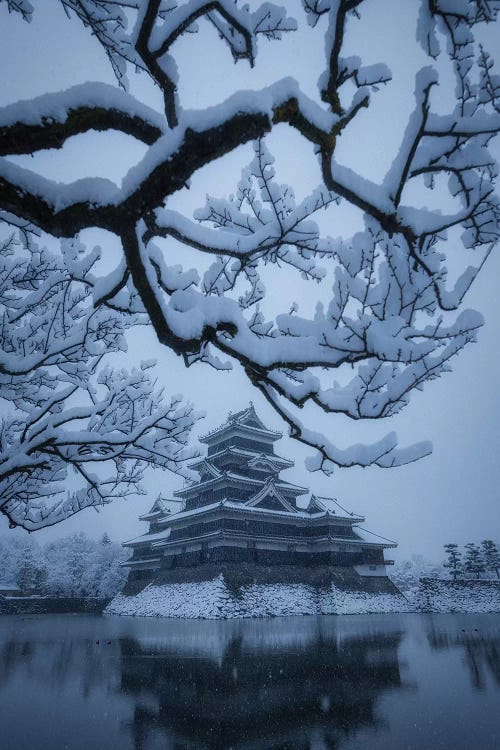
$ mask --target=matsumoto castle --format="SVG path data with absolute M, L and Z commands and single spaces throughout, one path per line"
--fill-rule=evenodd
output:
M 283 435 L 266 428 L 251 405 L 247 409 L 229 416 L 223 425 L 200 439 L 208 446 L 207 457 L 196 460 L 190 465 L 199 475 L 199 481 L 174 493 L 175 499 L 158 498 L 149 512 L 140 518 L 149 524 L 149 532 L 123 545 L 132 548 L 134 554 L 125 564 L 130 570 L 127 588 L 137 591 L 152 580 L 161 583 L 202 580 L 222 571 L 253 580 L 318 580 L 325 577 L 351 585 L 378 588 L 387 580 L 385 566 L 393 563 L 384 559 L 384 549 L 397 546 L 360 528 L 365 518 L 345 511 L 334 499 L 311 495 L 306 499 L 307 489 L 288 482 L 280 475 L 294 463 L 275 453 L 274 445 Z

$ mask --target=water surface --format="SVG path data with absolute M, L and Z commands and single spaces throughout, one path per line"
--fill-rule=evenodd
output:
M 0 617 L 0 750 L 157 750 L 365 750 L 498 750 L 500 746 L 500 615 L 414 615 L 328 616 L 228 621 L 193 621 L 60 615 Z

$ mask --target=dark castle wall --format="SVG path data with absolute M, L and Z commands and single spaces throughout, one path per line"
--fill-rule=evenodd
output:
M 286 537 L 293 537 L 301 540 L 305 538 L 312 539 L 330 536 L 356 539 L 351 527 L 326 523 L 322 525 L 297 525 L 280 523 L 273 520 L 257 519 L 246 520 L 233 518 L 225 518 L 212 521 L 205 521 L 200 520 L 190 525 L 179 528 L 172 528 L 170 541 L 193 538 L 217 531 L 232 531 L 241 532 L 241 534 Z
M 317 565 L 306 567 L 299 565 L 258 565 L 246 562 L 214 562 L 185 568 L 164 569 L 153 574 L 149 572 L 144 578 L 130 578 L 123 592 L 127 595 L 134 595 L 151 583 L 158 585 L 174 583 L 193 583 L 212 580 L 222 574 L 227 587 L 237 595 L 241 588 L 253 584 L 306 584 L 325 591 L 333 584 L 342 590 L 351 591 L 361 591 L 373 593 L 400 593 L 387 576 L 361 576 L 350 566 Z

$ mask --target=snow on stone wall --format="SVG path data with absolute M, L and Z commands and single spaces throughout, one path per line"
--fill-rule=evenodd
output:
M 326 614 L 360 614 L 383 613 L 408 612 L 414 611 L 414 609 L 402 594 L 377 593 L 357 591 L 344 591 L 332 586 L 330 591 L 321 595 L 320 600 L 321 604 L 319 613 Z
M 415 604 L 419 611 L 444 613 L 449 612 L 478 613 L 500 612 L 500 581 L 482 580 L 456 580 L 423 578 L 416 593 Z
M 308 584 L 255 584 L 243 587 L 237 595 L 228 590 L 222 574 L 215 579 L 203 582 L 157 585 L 151 584 L 134 596 L 117 595 L 104 611 L 108 614 L 163 617 L 218 619 L 299 615 L 376 613 L 412 611 L 403 595 L 342 591 L 332 585 L 328 591 L 322 592 Z
M 329 590 L 323 591 L 306 584 L 255 584 L 243 587 L 237 595 L 229 590 L 222 575 L 205 582 L 150 585 L 134 596 L 117 595 L 105 610 L 106 614 L 182 618 L 219 619 L 324 614 L 355 614 L 413 612 L 500 612 L 500 581 L 465 580 L 458 581 L 424 578 L 417 589 L 407 596 L 397 594 L 344 591 L 332 585 Z

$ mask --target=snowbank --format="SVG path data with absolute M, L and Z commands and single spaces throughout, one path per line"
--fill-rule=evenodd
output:
M 231 592 L 226 585 L 223 575 L 211 580 L 193 583 L 176 583 L 161 585 L 151 584 L 134 596 L 117 595 L 104 611 L 108 614 L 161 617 L 220 619 L 298 615 L 331 614 L 382 613 L 412 611 L 406 600 L 401 594 L 357 592 L 345 592 L 333 585 L 325 591 L 306 584 L 254 584 L 242 587 L 238 594 Z

